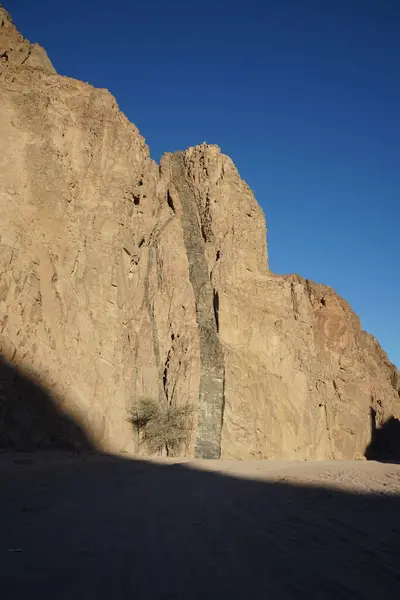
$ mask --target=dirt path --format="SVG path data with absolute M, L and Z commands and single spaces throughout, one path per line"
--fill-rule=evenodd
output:
M 400 494 L 400 466 L 361 462 L 315 463 L 247 462 L 224 461 L 175 464 L 151 463 L 107 457 L 78 458 L 19 455 L 0 457 L 1 496 L 0 571 L 2 598 L 16 600 L 34 598 L 57 600 L 184 599 L 223 599 L 360 598 L 400 598 Z

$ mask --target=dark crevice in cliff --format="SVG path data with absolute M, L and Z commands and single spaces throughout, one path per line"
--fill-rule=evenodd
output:
M 222 433 L 224 421 L 225 409 L 225 376 L 223 380 L 222 393 L 222 397 L 221 414 L 220 429 L 221 433 L 221 437 L 222 437 Z M 222 444 L 222 440 L 221 438 L 221 442 Z
M 167 190 L 167 203 L 168 205 L 172 210 L 175 214 L 175 208 L 173 200 L 169 190 Z
M 213 292 L 213 304 L 214 314 L 217 332 L 219 332 L 219 296 L 218 291 L 214 289 Z
M 205 253 L 205 240 L 210 239 L 212 235 L 210 222 L 206 207 L 205 214 L 205 221 L 199 218 L 199 211 L 196 197 L 187 180 L 183 154 L 177 153 L 171 157 L 171 175 L 174 186 L 179 196 L 182 208 L 182 227 L 185 247 L 189 265 L 189 277 L 194 293 L 196 309 L 196 319 L 199 331 L 200 345 L 200 370 L 199 413 L 196 440 L 195 455 L 200 458 L 219 458 L 221 451 L 221 435 L 224 401 L 224 360 L 222 347 L 218 334 L 216 312 L 219 302 L 210 280 L 208 265 Z
M 338 388 L 338 387 L 335 380 L 333 380 L 333 387 L 336 394 L 340 402 L 344 401 L 343 400 Z
M 29 50 L 27 55 L 21 63 L 21 65 L 22 67 L 29 58 L 31 54 L 31 50 Z
M 168 403 L 173 398 L 169 399 L 168 386 L 168 380 L 169 364 L 173 348 L 171 347 L 168 352 L 167 357 L 164 364 L 163 379 L 163 387 L 165 399 L 166 399 Z

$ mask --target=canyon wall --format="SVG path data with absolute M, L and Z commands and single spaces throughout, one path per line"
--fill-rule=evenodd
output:
M 348 304 L 329 288 L 295 276 L 276 276 L 268 270 L 265 220 L 261 208 L 231 161 L 217 146 L 204 144 L 162 157 L 160 167 L 151 158 L 143 137 L 119 110 L 110 92 L 57 74 L 42 47 L 27 42 L 17 31 L 8 14 L 0 6 L 0 352 L 5 361 L 37 380 L 88 435 L 95 446 L 109 451 L 147 454 L 128 417 L 139 400 L 147 397 L 159 403 L 194 406 L 189 439 L 179 453 L 209 458 L 361 458 L 371 440 L 371 431 L 391 417 L 400 418 L 400 376 L 374 338 L 361 329 L 359 320 Z M 25 442 L 45 446 L 33 419 L 30 430 L 29 419 L 23 430 Z

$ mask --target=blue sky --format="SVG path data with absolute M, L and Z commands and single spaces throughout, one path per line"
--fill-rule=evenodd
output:
M 58 72 L 111 90 L 120 106 L 147 139 L 153 158 L 158 160 L 163 152 L 181 149 L 205 141 L 218 144 L 234 160 L 243 178 L 248 182 L 267 215 L 270 268 L 277 273 L 295 273 L 329 285 L 349 301 L 361 319 L 363 327 L 377 337 L 393 362 L 400 366 L 400 247 L 399 243 L 400 197 L 400 0 L 344 0 L 184 1 L 71 0 L 58 6 L 54 0 L 2 0 L 25 36 L 44 45 Z

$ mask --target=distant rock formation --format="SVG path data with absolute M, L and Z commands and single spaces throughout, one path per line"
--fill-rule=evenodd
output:
M 143 137 L 120 111 L 110 92 L 56 74 L 44 50 L 20 36 L 6 11 L 0 7 L 0 350 L 7 361 L 36 373 L 41 383 L 102 449 L 146 453 L 128 418 L 132 408 L 142 397 L 172 404 L 190 403 L 195 409 L 189 442 L 180 453 L 209 458 L 361 458 L 371 441 L 370 413 L 373 408 L 378 424 L 400 416 L 399 374 L 373 337 L 361 330 L 359 320 L 348 304 L 329 288 L 295 276 L 274 276 L 268 269 L 265 222 L 262 210 L 230 159 L 217 146 L 204 144 L 162 157 L 160 167 L 151 159 Z

